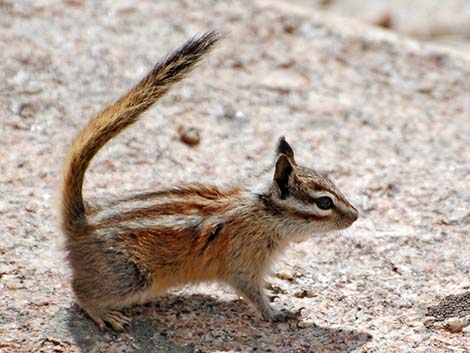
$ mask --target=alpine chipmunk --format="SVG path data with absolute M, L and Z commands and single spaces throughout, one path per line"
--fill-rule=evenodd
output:
M 186 76 L 221 37 L 215 32 L 208 32 L 203 35 L 189 40 L 178 49 L 159 61 L 147 75 L 125 95 L 97 115 L 73 141 L 65 161 L 61 213 L 63 230 L 66 235 L 66 248 L 72 271 L 72 286 L 79 306 L 104 330 L 106 324 L 119 331 L 130 320 L 119 310 L 136 303 L 142 303 L 171 288 L 206 281 L 219 281 L 230 285 L 257 307 L 265 320 L 281 321 L 296 317 L 294 313 L 273 308 L 264 292 L 264 277 L 269 273 L 273 262 L 286 248 L 290 242 L 303 240 L 312 235 L 349 227 L 358 217 L 358 212 L 326 176 L 314 170 L 297 164 L 293 150 L 284 137 L 280 138 L 275 151 L 275 163 L 267 176 L 259 179 L 257 185 L 243 187 L 237 186 L 222 188 L 200 184 L 175 186 L 171 189 L 139 193 L 95 206 L 84 203 L 82 189 L 85 173 L 93 157 L 107 142 L 133 123 L 174 85 Z

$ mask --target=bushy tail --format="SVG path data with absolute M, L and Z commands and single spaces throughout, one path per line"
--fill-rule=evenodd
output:
M 106 108 L 93 119 L 87 125 L 74 141 L 70 148 L 65 162 L 62 195 L 62 220 L 64 231 L 70 235 L 81 229 L 86 223 L 85 207 L 83 202 L 82 189 L 85 173 L 93 157 L 108 141 L 117 135 L 124 129 L 138 120 L 139 116 L 156 102 L 160 98 L 176 83 L 184 78 L 213 46 L 220 39 L 220 35 L 215 32 L 208 32 L 203 35 L 189 40 L 179 48 L 157 63 L 144 79 L 114 104 Z

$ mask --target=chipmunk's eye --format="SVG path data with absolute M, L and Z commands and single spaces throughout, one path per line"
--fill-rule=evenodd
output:
M 333 208 L 333 202 L 331 198 L 327 196 L 323 196 L 325 197 L 321 197 L 315 200 L 315 202 L 319 208 L 323 210 L 327 210 Z

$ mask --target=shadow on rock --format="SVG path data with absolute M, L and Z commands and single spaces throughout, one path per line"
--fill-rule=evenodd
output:
M 60 309 L 56 314 L 50 325 L 46 330 L 45 334 L 47 338 L 61 345 L 66 344 L 70 344 L 78 347 L 81 352 L 125 352 L 160 353 L 189 353 L 194 351 L 192 345 L 178 346 L 169 342 L 169 340 L 159 333 L 161 329 L 161 325 L 152 321 L 141 318 L 133 318 L 132 322 L 127 326 L 125 332 L 117 333 L 110 328 L 105 332 L 100 331 L 96 324 L 84 314 L 78 306 L 75 305 L 66 309 Z
M 265 322 L 254 309 L 243 300 L 222 301 L 217 298 L 206 295 L 179 296 L 169 295 L 161 297 L 156 301 L 140 309 L 139 317 L 151 317 L 160 322 L 161 333 L 175 342 L 187 344 L 193 344 L 203 352 L 218 351 L 227 351 L 290 352 L 350 352 L 359 348 L 370 341 L 372 337 L 368 334 L 355 331 L 322 327 L 300 320 L 281 324 Z
M 223 350 L 236 351 L 285 352 L 339 352 L 344 353 L 354 351 L 369 342 L 372 338 L 369 334 L 356 331 L 321 327 L 301 320 L 280 324 L 273 324 L 262 321 L 253 308 L 241 300 L 225 302 L 206 295 L 196 295 L 184 296 L 168 295 L 157 298 L 153 303 L 126 310 L 132 320 L 123 333 L 114 333 L 111 329 L 104 333 L 75 306 L 60 311 L 54 319 L 54 323 L 48 330 L 48 336 L 56 340 L 76 345 L 84 352 L 97 351 L 160 353 L 206 352 Z

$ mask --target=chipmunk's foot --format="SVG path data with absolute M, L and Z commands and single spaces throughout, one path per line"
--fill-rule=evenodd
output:
M 106 329 L 106 323 L 110 325 L 115 331 L 123 331 L 123 326 L 130 322 L 130 318 L 123 314 L 119 311 L 110 309 L 94 310 L 89 310 L 85 309 L 85 310 L 92 320 L 93 319 L 102 332 Z
M 275 309 L 272 314 L 270 320 L 274 322 L 285 322 L 285 321 L 297 319 L 297 317 L 298 313 L 284 309 L 279 310 Z
M 272 307 L 271 307 L 268 313 L 263 313 L 263 315 L 264 319 L 268 321 L 275 322 L 284 322 L 290 320 L 297 320 L 300 313 L 300 311 L 295 312 L 284 309 L 279 310 Z

